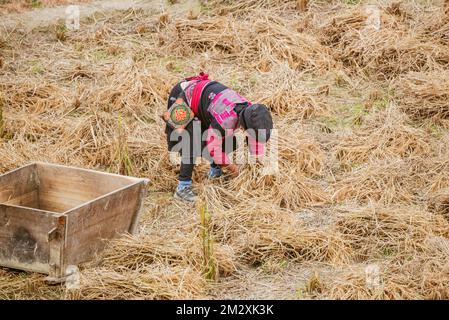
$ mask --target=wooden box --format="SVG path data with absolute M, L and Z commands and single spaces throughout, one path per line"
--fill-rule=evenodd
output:
M 64 166 L 41 163 L 34 163 L 0 176 L 0 266 L 48 274 L 50 280 L 65 279 L 67 266 L 76 265 L 91 260 L 104 246 L 104 241 L 126 232 L 135 233 L 139 216 L 147 190 L 148 180 Z

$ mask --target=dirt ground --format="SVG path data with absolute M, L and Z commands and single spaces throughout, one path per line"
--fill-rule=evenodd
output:
M 449 229 L 448 214 L 449 166 L 448 93 L 449 37 L 444 2 L 408 1 L 375 1 L 382 13 L 381 31 L 365 31 L 367 1 L 316 1 L 304 9 L 301 1 L 222 1 L 189 1 L 112 0 L 80 2 L 81 30 L 72 32 L 63 27 L 66 5 L 0 10 L 0 105 L 3 109 L 4 129 L 0 117 L 0 173 L 35 160 L 48 161 L 149 178 L 152 182 L 138 235 L 113 241 L 102 257 L 83 267 L 81 289 L 73 291 L 44 284 L 40 275 L 0 269 L 0 299 L 165 299 L 184 298 L 237 299 L 437 299 L 449 297 Z M 280 175 L 273 177 L 260 176 L 256 168 L 247 165 L 238 179 L 211 181 L 204 178 L 208 169 L 204 163 L 195 171 L 194 186 L 212 214 L 210 231 L 214 250 L 206 256 L 197 206 L 176 201 L 171 196 L 176 183 L 177 167 L 169 164 L 162 122 L 158 119 L 170 88 L 178 79 L 206 70 L 214 78 L 271 107 L 280 136 Z M 367 287 L 367 266 L 380 267 L 380 286 Z M 213 263 L 213 280 L 205 280 L 204 263 Z

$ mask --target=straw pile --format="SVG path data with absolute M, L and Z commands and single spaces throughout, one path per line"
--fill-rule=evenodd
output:
M 20 299 L 59 299 L 64 296 L 64 291 L 62 286 L 56 286 L 49 287 L 43 279 L 42 275 L 34 274 L 29 274 L 24 272 L 0 269 L 0 299 L 4 300 L 9 299 L 19 300 Z
M 409 118 L 394 105 L 390 105 L 385 109 L 377 112 L 373 112 L 369 117 L 365 117 L 364 123 L 354 129 L 354 134 L 345 136 L 336 148 L 336 157 L 339 161 L 341 166 L 349 169 L 372 160 L 390 158 L 403 158 L 417 156 L 429 155 L 431 151 L 431 142 L 430 135 L 420 128 L 413 127 Z
M 415 119 L 432 119 L 436 121 L 449 118 L 449 73 L 446 69 L 429 72 L 411 72 L 399 78 L 396 83 L 395 86 L 398 97 L 403 105 L 403 110 Z
M 134 9 L 93 15 L 82 20 L 80 31 L 63 30 L 60 22 L 25 33 L 20 27 L 0 29 L 0 169 L 2 173 L 31 161 L 40 160 L 150 178 L 152 182 L 138 235 L 126 235 L 109 243 L 103 255 L 81 267 L 80 289 L 47 286 L 40 276 L 0 269 L 0 298 L 37 299 L 190 299 L 228 296 L 239 298 L 237 286 L 253 281 L 247 270 L 271 279 L 273 288 L 289 267 L 311 277 L 305 281 L 302 275 L 289 281 L 298 290 L 284 289 L 286 298 L 448 299 L 449 185 L 448 79 L 447 68 L 449 61 L 446 12 L 440 4 L 395 3 L 386 0 L 379 3 L 380 29 L 367 28 L 368 13 L 364 4 L 349 5 L 346 1 L 210 1 L 194 15 L 182 9 L 183 4 L 170 5 L 160 14 Z M 244 164 L 238 178 L 205 179 L 209 166 L 198 164 L 193 179 L 202 203 L 198 206 L 182 203 L 171 198 L 179 168 L 170 163 L 161 117 L 169 91 L 178 80 L 204 70 L 219 81 L 241 92 L 253 101 L 266 103 L 271 109 L 277 133 L 278 163 L 270 173 L 259 164 Z M 275 148 L 274 138 L 267 149 Z
M 170 51 L 174 51 L 181 55 L 191 55 L 200 52 L 216 55 L 221 59 L 234 60 L 238 63 L 244 63 L 264 71 L 269 71 L 271 66 L 279 61 L 286 61 L 292 69 L 322 71 L 327 70 L 333 66 L 334 62 L 330 54 L 329 49 L 323 46 L 313 37 L 307 34 L 297 32 L 294 25 L 274 15 L 268 14 L 264 11 L 260 12 L 256 11 L 252 13 L 249 18 L 244 20 L 232 19 L 228 17 L 217 17 L 195 20 L 188 20 L 177 22 L 171 44 L 169 44 Z
M 363 7 L 350 8 L 340 13 L 331 14 L 324 26 L 320 27 L 322 35 L 322 43 L 329 45 L 334 49 L 336 59 L 356 72 L 360 72 L 374 78 L 391 79 L 402 73 L 414 71 L 432 70 L 440 66 L 447 67 L 449 60 L 447 44 L 431 37 L 419 37 L 419 28 L 414 26 L 422 19 L 434 20 L 433 15 L 423 16 L 417 13 L 411 21 L 404 21 L 403 16 L 407 16 L 407 12 L 399 11 L 401 7 L 395 9 L 390 7 L 383 10 L 381 6 L 376 6 L 379 11 L 378 26 L 369 23 L 371 14 Z
M 71 4 L 78 3 L 85 3 L 91 1 L 89 0 L 42 0 L 37 1 L 27 0 L 2 0 L 0 3 L 0 14 L 20 12 L 28 9 L 46 7 L 51 7 L 61 5 Z
M 447 259 L 449 247 L 447 223 L 441 216 L 437 216 L 415 209 L 409 209 L 405 210 L 393 207 L 372 207 L 367 209 L 342 209 L 338 223 L 346 235 L 350 240 L 356 251 L 360 253 L 359 261 L 368 263 L 359 263 L 345 270 L 340 269 L 333 278 L 322 284 L 321 292 L 312 293 L 320 298 L 329 296 L 345 299 L 448 299 L 447 285 L 448 267 Z M 367 274 L 371 265 L 376 265 L 380 269 L 378 283 L 373 283 L 372 287 L 366 285 Z

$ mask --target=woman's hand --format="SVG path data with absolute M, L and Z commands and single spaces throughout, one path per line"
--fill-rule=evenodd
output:
M 263 155 L 259 156 L 256 156 L 256 163 L 260 165 L 265 166 L 266 162 L 266 157 Z
M 232 164 L 225 166 L 226 170 L 229 171 L 230 175 L 234 178 L 238 177 L 240 172 L 240 167 L 235 164 Z

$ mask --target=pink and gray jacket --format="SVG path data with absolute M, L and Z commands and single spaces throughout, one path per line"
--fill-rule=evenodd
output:
M 219 165 L 226 165 L 230 164 L 230 160 L 227 154 L 222 150 L 223 140 L 233 135 L 235 130 L 239 127 L 239 116 L 234 109 L 238 104 L 248 106 L 252 103 L 238 93 L 216 82 L 209 80 L 207 74 L 201 73 L 198 76 L 187 78 L 179 84 L 183 90 L 186 102 L 191 108 L 196 116 L 203 121 L 209 120 L 210 124 L 207 130 L 207 135 L 206 144 L 209 152 L 215 163 Z M 250 153 L 256 156 L 263 155 L 265 151 L 265 145 L 248 134 L 248 142 Z M 214 88 L 213 84 L 217 84 Z

